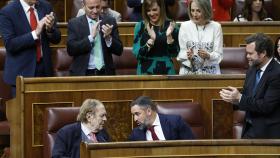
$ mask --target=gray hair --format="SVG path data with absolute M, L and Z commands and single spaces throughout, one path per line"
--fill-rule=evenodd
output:
M 209 0 L 191 0 L 188 6 L 188 14 L 190 18 L 192 18 L 191 11 L 191 5 L 194 1 L 196 3 L 201 10 L 203 15 L 204 15 L 204 18 L 206 21 L 210 21 L 212 19 L 213 15 L 212 8 Z
M 86 99 L 83 103 L 81 107 L 80 108 L 79 113 L 77 117 L 77 121 L 84 122 L 82 123 L 87 123 L 87 115 L 88 113 L 92 113 L 95 114 L 96 108 L 96 107 L 102 105 L 100 106 L 104 106 L 99 100 L 93 99 Z

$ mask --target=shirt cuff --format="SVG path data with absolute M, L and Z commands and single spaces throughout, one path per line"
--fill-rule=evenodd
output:
M 109 36 L 111 37 L 105 38 L 106 46 L 109 47 L 112 45 L 112 36 Z
M 33 39 L 36 40 L 38 39 L 38 37 L 35 31 L 35 30 L 31 32 L 32 34 Z

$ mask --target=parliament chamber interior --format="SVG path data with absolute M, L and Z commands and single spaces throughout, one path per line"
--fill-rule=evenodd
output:
M 114 157 L 227 157 L 245 158 L 250 157 L 280 158 L 280 140 L 240 140 L 245 113 L 241 111 L 235 111 L 232 104 L 223 101 L 219 95 L 219 90 L 230 85 L 242 89 L 246 71 L 249 67 L 245 50 L 245 38 L 254 33 L 261 32 L 269 36 L 275 41 L 280 35 L 280 4 L 278 0 L 265 0 L 268 13 L 274 21 L 260 22 L 241 22 L 221 21 L 223 36 L 223 59 L 220 64 L 221 70 L 221 75 L 193 75 L 185 76 L 173 75 L 169 76 L 163 75 L 152 75 L 136 76 L 137 61 L 132 51 L 135 22 L 128 21 L 132 8 L 128 7 L 125 0 L 111 0 L 110 7 L 122 14 L 122 22 L 118 22 L 119 35 L 124 47 L 122 56 L 113 56 L 113 60 L 116 70 L 116 76 L 74 77 L 69 77 L 69 68 L 73 59 L 68 55 L 66 47 L 67 33 L 67 22 L 76 15 L 81 6 L 77 5 L 75 0 L 48 0 L 52 5 L 58 21 L 58 26 L 61 32 L 61 42 L 51 46 L 54 73 L 54 77 L 38 78 L 25 78 L 20 75 L 17 79 L 17 97 L 12 99 L 10 87 L 3 80 L 3 75 L 6 52 L 2 39 L 0 39 L 0 145 L 2 158 L 8 157 L 21 158 L 36 158 L 41 157 L 50 158 L 56 132 L 66 124 L 75 122 L 79 107 L 86 98 L 95 98 L 103 102 L 107 109 L 108 117 L 106 128 L 112 137 L 112 143 L 98 144 L 81 144 L 81 158 Z M 189 141 L 146 142 L 127 142 L 127 138 L 135 124 L 131 114 L 129 105 L 134 98 L 141 95 L 149 96 L 158 103 L 158 110 L 162 113 L 180 115 L 190 126 L 197 139 Z M 178 0 L 180 6 L 178 11 L 177 24 L 185 20 L 187 10 L 185 0 Z M 241 10 L 244 0 L 236 0 L 231 10 L 232 20 Z M 0 0 L 0 8 L 6 5 L 8 0 Z M 175 68 L 178 75 L 179 63 L 174 58 Z

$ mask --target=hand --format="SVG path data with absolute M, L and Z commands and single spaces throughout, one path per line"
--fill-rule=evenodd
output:
M 229 102 L 234 104 L 238 104 L 240 100 L 242 95 L 241 94 L 238 90 L 237 88 L 229 86 L 227 89 L 223 89 L 219 92 L 221 97 L 224 101 Z
M 106 38 L 111 35 L 112 31 L 113 25 L 105 24 L 107 25 L 102 25 L 102 33 L 103 31 L 104 38 Z
M 100 20 L 94 24 L 91 29 L 92 29 L 92 34 L 91 34 L 93 38 L 95 38 L 97 34 L 100 29 L 100 26 L 101 20 Z
M 37 26 L 35 30 L 36 35 L 39 37 L 42 32 L 43 29 L 45 25 L 46 17 L 44 17 L 44 18 L 40 20 L 37 24 Z
M 150 27 L 149 24 L 146 25 L 147 31 L 151 39 L 154 40 L 156 39 L 156 35 L 153 27 L 154 26 Z
M 205 51 L 206 50 L 199 49 L 198 51 L 198 55 L 203 59 L 209 59 L 210 58 L 210 54 Z
M 169 37 L 167 36 L 171 36 L 172 32 L 174 31 L 175 25 L 176 24 L 173 20 L 172 22 L 170 22 L 169 26 L 166 32 L 166 36 Z
M 52 11 L 51 13 L 46 15 L 45 17 L 46 19 L 45 23 L 47 31 L 49 31 L 50 32 L 54 24 L 55 20 L 54 14 Z
M 193 49 L 188 49 L 186 53 L 187 53 L 187 56 L 189 60 L 191 60 L 194 54 Z
M 147 41 L 147 45 L 149 48 L 153 47 L 154 43 L 154 40 L 150 39 Z

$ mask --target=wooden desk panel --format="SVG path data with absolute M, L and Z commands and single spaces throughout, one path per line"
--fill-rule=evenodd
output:
M 143 95 L 147 95 L 152 97 L 154 101 L 158 102 L 175 101 L 173 102 L 188 101 L 199 102 L 202 106 L 202 114 L 206 133 L 205 138 L 230 138 L 231 133 L 213 134 L 218 132 L 213 129 L 222 130 L 215 127 L 222 127 L 222 129 L 231 129 L 231 121 L 227 124 L 213 119 L 213 113 L 222 113 L 216 110 L 215 106 L 219 106 L 229 105 L 220 99 L 219 90 L 229 85 L 234 86 L 239 88 L 243 85 L 244 75 L 207 75 L 203 76 L 113 76 L 81 77 L 25 78 L 19 77 L 17 80 L 17 98 L 11 101 L 7 107 L 8 118 L 11 124 L 11 149 L 13 157 L 20 158 L 33 158 L 42 157 L 43 144 L 42 139 L 43 121 L 42 114 L 44 109 L 48 107 L 67 106 L 80 106 L 86 98 L 95 98 L 100 100 L 104 103 L 107 110 L 108 116 L 107 128 L 109 133 L 114 141 L 122 141 L 126 140 L 133 126 L 133 120 L 130 111 L 129 103 L 138 96 Z M 224 117 L 232 117 L 232 111 L 228 111 Z M 220 120 L 226 120 L 221 116 L 216 118 Z
M 166 157 L 164 158 L 187 157 L 218 158 L 257 158 L 255 157 L 264 158 L 279 158 L 280 154 L 280 140 L 196 140 L 192 141 L 170 141 L 148 142 L 128 142 L 106 143 L 93 144 L 81 143 L 81 158 L 120 158 L 118 157 L 127 158 L 136 157 L 155 158 L 159 158 Z

